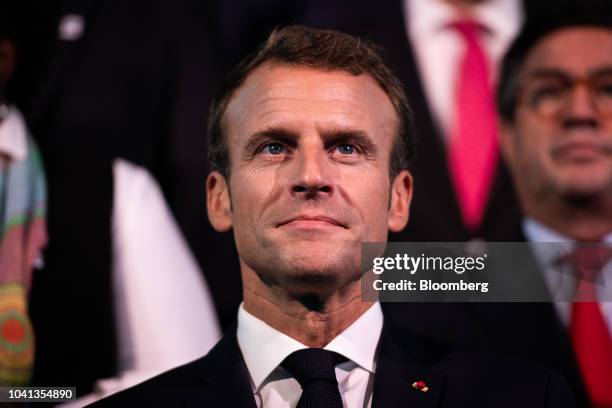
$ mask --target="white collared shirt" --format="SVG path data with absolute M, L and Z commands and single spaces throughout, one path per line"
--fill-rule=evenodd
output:
M 557 244 L 548 246 L 534 246 L 534 253 L 548 287 L 552 293 L 556 293 L 560 290 L 566 290 L 572 294 L 577 283 L 575 279 L 559 273 L 557 261 L 562 254 L 571 251 L 575 241 L 554 231 L 531 218 L 523 220 L 523 230 L 528 241 L 536 243 L 543 242 Z M 608 282 L 606 286 L 597 286 L 598 299 L 612 300 L 612 281 L 612 262 L 609 262 L 602 271 L 604 282 Z M 571 302 L 558 302 L 555 305 L 559 318 L 566 327 L 571 323 Z M 612 336 L 612 301 L 600 301 L 600 305 L 603 317 L 610 333 Z M 603 242 L 612 244 L 612 233 L 603 238 Z M 565 287 L 568 283 L 571 287 Z
M 241 304 L 238 315 L 237 340 L 249 372 L 256 403 L 259 408 L 294 408 L 303 392 L 299 384 L 286 370 L 278 365 L 291 353 L 308 347 L 268 325 L 245 310 Z M 376 361 L 376 351 L 383 324 L 383 314 L 379 303 L 376 303 L 346 329 L 323 348 L 337 353 L 347 358 L 346 362 L 336 365 L 335 371 L 341 396 L 345 407 L 371 407 L 373 383 Z
M 458 31 L 449 25 L 458 19 L 456 8 L 443 0 L 404 0 L 404 18 L 407 34 L 413 49 L 426 98 L 434 119 L 446 140 L 450 137 L 454 118 L 454 100 L 456 77 L 462 57 L 465 51 L 465 43 Z M 489 66 L 493 83 L 496 79 L 496 73 L 501 59 L 522 25 L 522 3 L 517 0 L 491 0 L 473 6 L 475 20 L 486 28 L 482 35 L 482 46 L 489 60 Z

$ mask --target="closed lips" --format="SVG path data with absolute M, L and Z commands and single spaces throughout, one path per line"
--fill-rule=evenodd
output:
M 278 224 L 279 227 L 296 221 L 303 221 L 324 222 L 341 227 L 348 228 L 336 220 L 332 218 L 325 216 L 297 216 L 282 222 Z
M 563 155 L 569 153 L 573 151 L 590 151 L 594 153 L 611 154 L 612 152 L 612 145 L 603 142 L 595 141 L 567 141 L 556 146 L 553 151 L 555 155 Z

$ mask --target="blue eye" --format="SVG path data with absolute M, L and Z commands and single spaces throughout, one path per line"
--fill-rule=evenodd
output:
M 337 148 L 340 153 L 344 155 L 350 155 L 354 153 L 355 153 L 355 148 L 353 145 L 347 144 L 342 144 L 337 146 Z
M 277 155 L 281 154 L 285 151 L 285 147 L 281 144 L 277 143 L 271 143 L 267 145 L 261 150 L 265 153 L 267 153 L 273 155 Z

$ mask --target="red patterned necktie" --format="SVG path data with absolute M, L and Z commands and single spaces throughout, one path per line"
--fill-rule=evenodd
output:
M 464 225 L 471 231 L 477 230 L 482 220 L 494 176 L 498 158 L 497 131 L 496 115 L 487 59 L 479 43 L 478 33 L 483 28 L 473 21 L 460 21 L 452 25 L 461 35 L 465 43 L 465 54 L 459 66 L 456 89 L 454 125 L 452 131 L 449 153 L 449 165 L 454 186 L 459 202 Z
M 563 257 L 563 261 L 573 266 L 579 279 L 575 300 L 572 307 L 570 334 L 575 354 L 588 392 L 594 407 L 612 407 L 612 340 L 597 300 L 597 283 L 598 276 L 603 268 L 612 258 L 612 248 L 594 245 L 579 246 L 569 254 Z

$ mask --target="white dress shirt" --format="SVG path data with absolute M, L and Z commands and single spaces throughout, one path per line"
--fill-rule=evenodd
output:
M 571 251 L 576 242 L 554 231 L 531 218 L 526 218 L 523 223 L 523 230 L 529 242 L 540 243 L 556 243 L 549 245 L 534 246 L 534 253 L 537 261 L 543 273 L 547 286 L 553 294 L 562 291 L 569 294 L 574 293 L 578 281 L 569 275 L 560 273 L 558 269 L 558 258 L 564 254 Z M 606 286 L 597 286 L 597 298 L 604 300 L 599 303 L 604 320 L 612 336 L 612 284 L 612 261 L 603 268 L 602 275 L 603 281 L 608 282 Z M 565 326 L 569 326 L 571 317 L 571 302 L 557 301 L 555 304 L 558 316 Z M 612 233 L 603 238 L 603 242 L 612 244 Z
M 447 141 L 450 136 L 454 121 L 456 78 L 461 60 L 465 50 L 465 42 L 460 33 L 449 25 L 459 19 L 455 7 L 442 0 L 404 0 L 404 19 L 409 40 L 413 48 L 426 99 L 435 121 Z M 518 0 L 490 0 L 473 6 L 473 18 L 487 29 L 482 34 L 481 44 L 489 60 L 489 66 L 493 83 L 496 79 L 496 73 L 501 59 L 522 25 L 522 3 Z
M 301 386 L 288 372 L 278 365 L 294 351 L 309 348 L 303 344 L 271 327 L 261 320 L 248 313 L 241 304 L 238 315 L 237 339 L 249 373 L 255 399 L 259 408 L 281 408 L 295 407 L 302 393 Z M 383 315 L 379 303 L 375 303 L 351 325 L 323 348 L 340 354 L 349 360 L 334 367 L 344 407 L 371 407 L 372 392 L 376 360 L 376 352 L 383 325 Z

